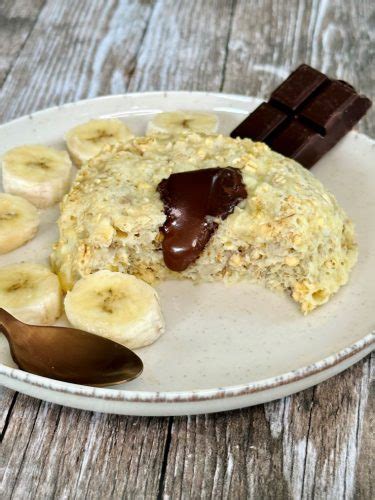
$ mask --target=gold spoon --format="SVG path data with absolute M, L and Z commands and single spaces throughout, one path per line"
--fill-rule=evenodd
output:
M 21 370 L 46 377 L 78 384 L 97 386 L 113 385 L 132 380 L 141 374 L 143 367 L 141 359 L 133 352 L 124 346 L 105 338 L 76 329 L 51 326 L 34 326 L 23 323 L 4 310 L 0 308 L 0 329 L 8 340 L 12 357 Z

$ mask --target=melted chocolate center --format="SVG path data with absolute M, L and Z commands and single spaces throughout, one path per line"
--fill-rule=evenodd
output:
M 213 219 L 218 217 L 223 220 L 231 214 L 238 203 L 248 196 L 243 182 L 240 170 L 231 167 L 221 168 L 217 167 L 173 174 L 160 182 L 157 189 L 164 204 L 164 211 L 167 218 L 161 229 L 164 238 L 162 246 L 165 264 L 171 270 L 180 272 L 184 270 L 199 257 L 218 225 Z

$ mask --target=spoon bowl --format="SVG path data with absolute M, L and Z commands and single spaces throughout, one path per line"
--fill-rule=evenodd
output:
M 122 345 L 105 338 L 86 332 L 72 328 L 49 326 L 36 326 L 23 323 L 4 310 L 0 308 L 0 331 L 3 332 L 8 341 L 12 357 L 21 370 L 46 377 L 78 384 L 96 386 L 105 386 L 117 384 L 132 380 L 140 375 L 143 370 L 143 364 L 141 360 L 134 352 Z

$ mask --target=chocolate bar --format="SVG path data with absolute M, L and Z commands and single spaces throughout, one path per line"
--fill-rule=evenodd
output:
M 372 104 L 371 100 L 365 96 L 358 94 L 352 86 L 342 80 L 332 80 L 322 73 L 307 65 L 303 64 L 296 69 L 271 95 L 269 102 L 264 102 L 254 111 L 230 134 L 233 138 L 237 137 L 246 138 L 267 143 L 273 150 L 296 160 L 307 168 L 311 167 L 343 137 L 366 113 Z

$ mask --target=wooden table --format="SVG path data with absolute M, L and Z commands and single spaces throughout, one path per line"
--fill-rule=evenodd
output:
M 370 356 L 342 374 L 309 390 L 272 403 L 229 413 L 204 416 L 171 418 L 131 418 L 78 411 L 43 402 L 0 388 L 0 499 L 61 498 L 232 498 L 277 499 L 281 498 L 366 499 L 375 498 L 373 473 L 374 461 L 374 358 Z M 347 80 L 370 96 L 374 86 L 374 3 L 370 0 L 196 0 L 1 0 L 0 5 L 0 110 L 2 122 L 42 108 L 99 95 L 147 90 L 180 89 L 219 91 L 265 96 L 300 62 L 307 62 L 330 74 Z M 375 137 L 373 111 L 360 124 L 359 129 Z

